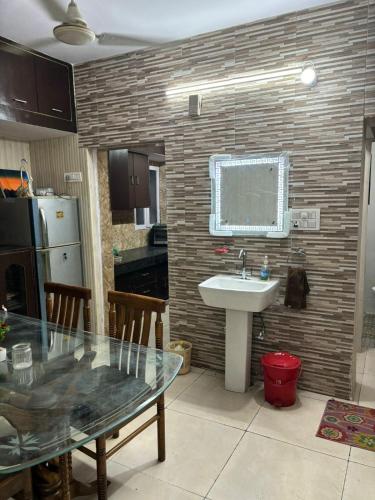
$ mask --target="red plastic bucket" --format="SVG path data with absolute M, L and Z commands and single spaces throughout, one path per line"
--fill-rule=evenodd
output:
M 263 368 L 264 378 L 264 388 L 266 401 L 277 407 L 284 407 L 294 405 L 296 398 L 296 392 L 297 382 L 301 372 L 301 359 L 286 352 L 267 353 L 262 356 L 261 360 Z

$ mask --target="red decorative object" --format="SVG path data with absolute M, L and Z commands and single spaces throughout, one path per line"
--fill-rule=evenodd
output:
M 224 247 L 219 247 L 215 249 L 215 254 L 225 254 L 229 253 L 229 248 L 226 246 L 222 246 Z
M 261 360 L 263 368 L 264 378 L 264 389 L 266 401 L 277 407 L 284 407 L 291 406 L 295 403 L 296 397 L 296 390 L 297 382 L 301 372 L 301 359 L 286 352 L 277 352 L 263 355 Z

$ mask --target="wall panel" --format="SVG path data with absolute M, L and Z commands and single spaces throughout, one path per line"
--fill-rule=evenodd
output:
M 193 341 L 193 364 L 220 369 L 224 367 L 224 312 L 204 306 L 197 289 L 198 282 L 218 272 L 233 272 L 238 262 L 237 255 L 241 246 L 248 250 L 250 267 L 257 273 L 266 253 L 270 259 L 273 276 L 281 279 L 282 286 L 278 302 L 265 311 L 266 339 L 253 341 L 253 376 L 260 376 L 259 358 L 263 352 L 279 349 L 288 350 L 302 357 L 305 365 L 300 387 L 337 396 L 348 397 L 351 391 L 350 375 L 354 333 L 355 290 L 360 196 L 363 119 L 374 111 L 374 0 L 352 0 L 299 12 L 208 34 L 160 47 L 81 65 L 75 68 L 80 145 L 95 147 L 161 140 L 165 140 L 167 167 L 167 216 L 169 241 L 171 335 Z M 321 230 L 317 232 L 299 232 L 286 240 L 270 240 L 262 238 L 212 238 L 208 232 L 208 216 L 210 209 L 210 187 L 208 173 L 208 157 L 215 152 L 288 151 L 293 164 L 290 186 L 290 205 L 296 207 L 321 207 Z M 167 97 L 164 91 L 170 87 L 237 75 L 293 67 L 312 60 L 319 70 L 319 84 L 312 89 L 304 88 L 296 77 L 204 92 L 202 116 L 197 120 L 187 116 L 187 95 Z M 311 287 L 307 310 L 302 311 L 289 310 L 282 305 L 290 245 L 304 248 L 307 254 L 306 267 Z M 228 244 L 232 253 L 218 257 L 213 250 L 223 244 Z
M 56 194 L 73 196 L 78 197 L 79 201 L 83 262 L 84 268 L 84 285 L 92 289 L 93 296 L 92 313 L 93 311 L 92 326 L 100 331 L 103 320 L 101 265 L 100 245 L 99 234 L 97 230 L 96 204 L 98 204 L 96 171 L 96 167 L 87 149 L 78 147 L 78 139 L 76 135 L 67 137 L 37 141 L 32 141 L 30 145 L 31 161 L 34 166 L 33 173 L 35 187 L 53 187 Z M 64 178 L 64 172 L 82 172 L 82 182 L 65 183 Z
M 20 163 L 23 158 L 27 160 L 28 164 L 28 168 L 29 172 L 31 172 L 29 143 L 22 141 L 17 141 L 5 139 L 0 138 L 0 168 L 5 169 L 20 170 Z

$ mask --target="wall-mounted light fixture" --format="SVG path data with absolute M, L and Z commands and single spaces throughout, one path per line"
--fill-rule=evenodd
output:
M 301 81 L 304 85 L 312 87 L 312 86 L 316 85 L 317 81 L 318 81 L 317 74 L 317 73 L 313 64 L 314 63 L 305 63 L 305 64 L 302 69 L 300 76 Z
M 198 94 L 194 94 L 189 96 L 189 116 L 192 117 L 199 117 L 201 113 L 202 103 L 202 96 Z
M 248 83 L 276 80 L 289 76 L 296 75 L 300 75 L 302 83 L 312 86 L 317 82 L 317 78 L 315 69 L 312 63 L 308 63 L 301 67 L 282 70 L 274 72 L 266 72 L 258 74 L 241 76 L 214 81 L 200 83 L 171 88 L 166 90 L 166 96 L 172 96 L 182 94 L 195 94 L 207 90 Z M 310 82 L 312 70 L 314 72 L 315 78 L 312 83 Z M 304 80 L 302 80 L 302 75 L 304 72 Z

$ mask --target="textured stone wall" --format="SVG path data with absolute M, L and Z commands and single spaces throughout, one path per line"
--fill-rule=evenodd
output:
M 347 398 L 351 390 L 350 374 L 353 348 L 356 268 L 360 197 L 363 120 L 366 115 L 375 114 L 374 83 L 374 0 L 357 0 L 334 4 L 199 36 L 180 42 L 82 65 L 75 68 L 80 141 L 81 146 L 95 147 L 165 140 L 167 167 L 167 217 L 169 236 L 171 335 L 189 339 L 194 343 L 193 364 L 220 369 L 224 367 L 224 312 L 204 306 L 197 289 L 198 282 L 214 274 L 234 270 L 238 248 L 248 249 L 250 265 L 258 270 L 264 253 L 269 255 L 274 277 L 281 278 L 280 300 L 264 313 L 267 332 L 265 341 L 253 341 L 253 375 L 259 375 L 259 357 L 266 351 L 279 349 L 288 350 L 302 357 L 305 364 L 300 387 Z M 270 240 L 263 238 L 220 239 L 209 236 L 210 188 L 207 160 L 212 153 L 270 152 L 287 151 L 293 163 L 290 179 L 290 207 L 319 207 L 321 211 L 321 230 L 317 232 L 300 232 L 285 240 Z M 311 89 L 304 88 L 296 77 L 254 84 L 223 88 L 204 93 L 202 116 L 198 119 L 189 119 L 187 96 L 166 97 L 165 90 L 174 86 L 292 67 L 305 61 L 314 61 L 319 73 L 319 84 Z M 307 309 L 299 312 L 287 309 L 282 304 L 290 245 L 304 248 L 307 255 L 305 264 L 311 288 Z M 214 248 L 225 243 L 233 250 L 225 257 L 214 255 Z

